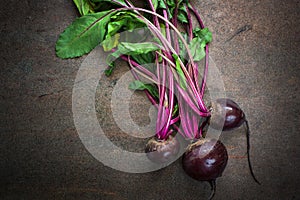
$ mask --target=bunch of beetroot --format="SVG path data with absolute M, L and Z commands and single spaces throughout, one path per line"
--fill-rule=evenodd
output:
M 178 154 L 180 146 L 175 136 L 179 134 L 191 143 L 187 148 L 182 160 L 184 171 L 191 177 L 200 181 L 208 181 L 212 187 L 211 199 L 214 195 L 216 187 L 215 180 L 222 175 L 228 160 L 228 156 L 226 148 L 221 141 L 206 137 L 206 132 L 209 126 L 217 130 L 228 131 L 239 127 L 244 123 L 246 127 L 248 164 L 253 178 L 259 184 L 253 173 L 250 161 L 249 151 L 250 147 L 249 137 L 250 133 L 248 123 L 242 110 L 234 101 L 224 98 L 206 104 L 204 100 L 206 81 L 209 65 L 209 44 L 212 40 L 212 33 L 204 26 L 198 11 L 186 0 L 148 0 L 143 8 L 134 6 L 129 0 L 73 0 L 82 16 L 74 21 L 60 36 L 56 46 L 56 54 L 62 58 L 71 58 L 81 56 L 93 50 L 96 46 L 101 45 L 105 51 L 110 52 L 107 61 L 108 67 L 105 74 L 110 75 L 116 67 L 114 62 L 116 58 L 120 58 L 128 62 L 131 71 L 136 80 L 128 86 L 133 90 L 144 90 L 149 100 L 157 109 L 157 117 L 155 135 L 147 144 L 145 150 L 149 159 L 154 162 L 163 163 L 173 158 Z M 200 71 L 199 64 L 204 58 L 204 70 Z M 196 19 L 198 25 L 194 27 L 193 21 Z M 128 33 L 122 35 L 124 31 Z

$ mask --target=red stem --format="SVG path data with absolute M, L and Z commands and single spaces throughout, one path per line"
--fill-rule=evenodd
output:
M 159 29 L 160 29 L 159 21 L 157 16 L 153 16 L 153 21 L 155 26 Z M 157 12 L 156 11 L 152 2 L 152 0 L 147 1 L 149 2 L 150 7 L 153 12 Z
M 200 94 L 202 98 L 204 95 L 205 89 L 207 78 L 209 63 L 209 48 L 208 43 L 205 48 L 206 53 L 205 58 L 205 66 L 203 74 L 203 76 L 202 80 Z M 196 18 L 202 30 L 205 27 L 200 15 L 197 11 L 194 6 L 190 4 L 190 6 L 189 7 L 191 11 L 192 11 Z

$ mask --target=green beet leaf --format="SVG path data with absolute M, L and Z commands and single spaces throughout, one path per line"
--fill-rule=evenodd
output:
M 194 61 L 198 61 L 202 60 L 205 56 L 205 49 L 206 44 L 212 41 L 212 33 L 207 29 L 209 28 L 199 29 L 201 28 L 196 28 L 193 32 L 195 36 L 192 40 L 189 45 L 189 48 L 193 57 Z
M 144 21 L 142 20 L 135 14 L 130 11 L 120 11 L 115 14 L 111 16 L 110 21 L 107 26 L 107 31 L 108 29 L 107 35 L 111 37 L 116 33 L 121 30 L 124 31 L 131 31 L 138 28 L 144 27 L 146 26 Z
M 131 56 L 140 64 L 153 63 L 154 59 L 153 52 L 160 49 L 160 47 L 150 42 L 135 43 L 121 42 L 118 46 L 116 51 L 112 53 L 109 54 L 106 59 L 106 63 L 110 66 L 116 59 L 122 55 L 127 55 Z
M 155 61 L 155 58 L 153 52 L 150 52 L 148 53 L 136 55 L 132 55 L 132 58 L 136 61 L 141 65 L 152 63 L 156 62 Z
M 126 2 L 123 0 L 91 0 L 92 2 L 97 3 L 110 2 L 108 3 L 116 4 L 122 6 L 127 6 Z
M 80 14 L 81 15 L 85 15 L 90 13 L 94 13 L 94 5 L 91 1 L 90 3 L 90 0 L 73 0 L 73 1 L 75 4 Z
M 180 58 L 183 62 L 187 60 L 187 52 L 182 40 L 180 39 L 178 39 L 179 46 L 180 52 Z M 184 39 L 187 44 L 188 42 L 188 35 L 186 33 L 182 32 L 181 33 L 181 34 Z
M 165 9 L 167 8 L 167 6 L 164 1 L 165 0 L 158 0 L 158 8 Z
M 122 54 L 128 55 L 132 55 L 147 54 L 147 53 L 155 51 L 160 49 L 160 47 L 156 45 L 155 44 L 150 42 L 134 43 L 123 42 L 118 45 L 118 51 Z
M 187 88 L 187 84 L 185 76 L 180 64 L 179 57 L 175 54 L 172 55 L 175 61 L 176 66 L 176 70 L 179 76 L 180 80 L 180 84 L 181 88 L 185 89 Z
M 208 43 L 212 41 L 212 34 L 209 30 L 208 28 L 202 28 L 204 29 L 197 28 L 196 27 L 193 31 L 194 36 L 197 37 L 201 38 L 204 41 L 202 42 Z
M 115 67 L 115 62 L 111 62 L 107 68 L 107 70 L 106 68 L 104 72 L 105 74 L 105 75 L 109 77 L 112 73 L 116 66 Z
M 178 104 L 175 104 L 174 108 L 173 109 L 172 116 L 175 116 L 178 111 L 179 111 L 179 107 Z
M 108 55 L 106 61 L 109 66 L 115 60 L 122 55 L 138 56 L 136 57 L 141 58 L 142 58 L 141 55 L 143 54 L 147 54 L 154 51 L 159 50 L 160 48 L 152 43 L 148 42 L 139 43 L 135 43 L 121 42 L 120 44 L 119 42 L 118 48 L 116 51 Z M 144 57 L 143 59 L 145 59 Z
M 159 4 L 159 0 L 151 0 L 155 10 L 158 8 Z
M 111 50 L 116 47 L 119 44 L 120 34 L 118 33 L 116 34 L 115 35 L 111 37 L 107 37 L 101 44 L 104 50 L 105 52 L 106 50 L 106 52 Z
M 178 7 L 178 11 L 180 12 L 180 10 L 185 10 L 185 5 L 182 3 L 184 3 L 183 0 L 169 0 L 163 1 L 165 0 L 159 0 L 160 2 L 159 1 L 159 6 L 157 7 L 164 9 L 168 8 L 167 11 L 170 19 L 173 18 L 175 8 Z M 182 12 L 179 17 L 178 15 L 179 13 L 174 17 L 177 17 L 179 21 L 183 20 L 184 18 Z
M 141 20 L 133 13 L 129 11 L 120 11 L 110 17 L 110 20 L 107 25 L 107 33 L 105 37 L 105 39 L 101 44 L 103 47 L 104 51 L 109 51 L 111 50 L 119 44 L 120 36 L 121 35 L 117 32 L 125 31 L 132 32 L 130 33 L 136 36 L 137 32 L 133 32 L 133 30 L 136 30 L 142 27 L 145 27 L 145 23 Z M 122 35 L 126 35 L 127 32 L 123 32 Z M 138 39 L 138 37 L 135 38 Z
M 186 8 L 184 4 L 180 4 L 180 6 L 178 10 L 177 18 L 179 22 L 184 23 L 188 23 L 188 16 Z
M 76 19 L 71 25 L 66 28 L 64 32 L 60 34 L 59 38 L 56 44 L 56 53 L 58 57 L 63 58 L 71 58 L 78 57 L 90 52 L 93 49 L 104 40 L 106 32 L 105 26 L 106 26 L 110 19 L 110 15 L 114 12 L 108 11 L 104 11 L 102 12 L 85 15 L 81 17 Z
M 146 84 L 138 80 L 136 80 L 132 82 L 129 85 L 129 89 L 136 90 L 146 90 L 153 96 L 157 98 L 159 98 L 159 95 L 158 90 L 156 86 L 152 84 Z

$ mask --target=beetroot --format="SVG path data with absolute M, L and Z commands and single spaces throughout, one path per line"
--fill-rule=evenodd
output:
M 224 98 L 219 98 L 221 99 L 217 99 L 214 103 L 213 101 L 211 109 L 210 126 L 212 127 L 219 130 L 228 131 L 239 127 L 243 124 L 245 124 L 246 128 L 247 150 L 247 156 L 249 169 L 252 177 L 253 177 L 254 181 L 260 184 L 260 183 L 255 176 L 253 171 L 251 162 L 250 157 L 250 130 L 248 122 L 244 113 L 237 103 L 230 99 Z
M 228 131 L 236 128 L 241 126 L 245 121 L 246 120 L 245 115 L 241 108 L 233 100 L 225 98 L 220 98 L 213 102 L 212 104 L 212 108 L 211 106 L 212 112 L 210 113 L 212 113 L 210 121 L 210 126 L 214 128 L 219 130 Z
M 148 141 L 148 142 L 145 149 L 146 154 L 149 159 L 150 160 L 156 163 L 164 163 L 169 161 L 175 158 L 177 155 L 179 151 L 180 147 L 178 140 L 170 135 L 167 139 L 163 140 L 159 140 L 158 138 L 154 137 Z
M 190 146 L 183 156 L 182 162 L 184 171 L 191 177 L 197 180 L 202 181 L 207 181 L 211 184 L 212 188 L 212 193 L 210 199 L 214 196 L 216 188 L 215 180 L 219 177 L 221 177 L 224 170 L 227 164 L 228 158 L 226 147 L 219 140 L 213 139 L 207 140 L 209 139 L 201 139 L 191 145 Z

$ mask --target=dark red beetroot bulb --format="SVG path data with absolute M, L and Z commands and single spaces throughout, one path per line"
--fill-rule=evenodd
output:
M 209 181 L 214 180 L 221 176 L 226 166 L 228 160 L 228 156 L 226 148 L 219 140 L 213 139 L 208 140 L 204 139 L 198 141 L 190 146 L 183 156 L 183 168 L 188 175 L 197 180 L 202 181 Z
M 254 181 L 260 184 L 260 183 L 256 178 L 253 171 L 250 158 L 250 130 L 248 122 L 244 113 L 237 103 L 230 99 L 225 98 L 221 98 L 216 100 L 216 101 L 212 103 L 211 112 L 210 122 L 209 122 L 211 127 L 218 130 L 228 131 L 239 127 L 243 124 L 247 125 L 246 126 L 247 151 L 247 155 L 248 163 L 251 175 L 253 177 Z
M 210 126 L 216 129 L 226 131 L 231 130 L 240 126 L 244 123 L 246 119 L 244 113 L 237 103 L 230 99 L 225 98 L 222 98 L 218 99 L 214 102 L 212 102 L 211 111 Z
M 212 192 L 209 199 L 212 199 L 215 193 L 216 189 L 216 182 L 215 182 L 218 177 L 221 177 L 224 170 L 227 164 L 228 158 L 226 147 L 219 140 L 213 139 L 208 140 L 204 139 L 198 141 L 190 146 L 183 156 L 182 162 L 184 171 L 191 177 L 197 180 L 202 181 L 207 181 L 211 184 Z
M 170 135 L 167 139 L 163 140 L 159 140 L 158 138 L 154 137 L 148 141 L 147 146 L 146 144 L 145 152 L 147 153 L 147 157 L 152 161 L 156 163 L 164 163 L 169 161 L 175 158 L 177 155 L 179 151 L 180 147 L 180 145 L 177 139 L 174 137 Z

